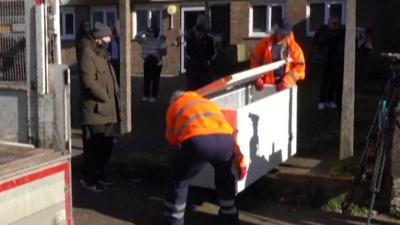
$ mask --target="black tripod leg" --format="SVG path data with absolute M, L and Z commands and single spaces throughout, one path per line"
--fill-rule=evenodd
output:
M 367 223 L 365 224 L 370 225 L 372 214 L 373 207 L 375 203 L 376 194 L 374 191 L 373 194 L 372 194 L 370 203 L 369 208 L 367 220 Z
M 356 174 L 352 183 L 352 187 L 350 191 L 346 194 L 344 201 L 341 203 L 342 213 L 345 214 L 350 214 L 349 209 L 350 205 L 353 200 L 354 196 L 354 194 L 360 183 L 365 172 L 368 161 L 368 157 L 370 152 L 370 148 L 372 148 L 371 144 L 367 144 L 367 146 L 363 153 L 362 157 L 361 158 L 359 168 Z
M 372 215 L 372 211 L 375 203 L 376 194 L 380 192 L 381 182 L 382 182 L 383 174 L 385 168 L 386 156 L 384 149 L 386 145 L 384 142 L 378 153 L 378 157 L 376 161 L 376 168 L 374 168 L 374 174 L 371 185 L 371 191 L 372 193 L 369 208 L 367 221 L 366 225 L 370 225 Z

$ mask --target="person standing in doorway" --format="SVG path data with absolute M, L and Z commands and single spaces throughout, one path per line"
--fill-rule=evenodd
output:
M 199 15 L 196 21 L 196 25 L 194 27 L 185 38 L 186 44 L 185 51 L 185 55 L 187 75 L 187 90 L 195 90 L 204 86 L 210 83 L 214 80 L 211 70 L 212 65 L 216 56 L 216 52 L 213 38 L 209 34 L 208 29 L 209 31 L 208 21 L 207 17 L 203 15 Z
M 109 55 L 109 45 L 111 41 L 112 32 L 107 25 L 97 22 L 92 32 L 93 40 L 84 45 L 80 63 L 81 67 L 82 99 L 82 129 L 84 145 L 82 176 L 82 183 L 83 187 L 91 191 L 98 192 L 104 191 L 106 187 L 115 183 L 115 180 L 106 175 L 106 166 L 110 159 L 113 147 L 113 143 L 114 125 L 120 121 L 120 112 L 119 89 L 114 70 L 110 62 Z

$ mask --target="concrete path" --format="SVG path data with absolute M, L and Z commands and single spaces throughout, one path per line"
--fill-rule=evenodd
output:
M 163 225 L 162 213 L 166 182 L 167 171 L 161 168 L 135 167 L 134 171 L 124 166 L 120 168 L 114 168 L 114 174 L 119 177 L 118 182 L 115 186 L 102 193 L 95 193 L 82 189 L 79 180 L 79 167 L 81 160 L 81 156 L 78 153 L 73 160 L 73 201 L 74 209 L 73 214 L 75 225 Z M 237 205 L 240 212 L 240 217 L 241 225 L 254 225 L 258 224 L 269 225 L 359 225 L 365 224 L 366 218 L 361 218 L 344 216 L 340 214 L 335 214 L 327 213 L 317 209 L 304 209 L 277 203 L 263 197 L 258 196 L 256 191 L 248 190 L 238 195 Z M 197 188 L 190 188 L 188 206 L 186 212 L 186 225 L 219 225 L 217 216 L 218 208 L 213 191 Z M 396 221 L 378 217 L 374 219 L 372 224 L 386 225 L 395 224 Z M 142 176 L 142 181 L 137 183 L 131 182 L 133 174 Z

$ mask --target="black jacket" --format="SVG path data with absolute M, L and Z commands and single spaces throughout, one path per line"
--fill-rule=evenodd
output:
M 214 43 L 213 38 L 206 33 L 202 38 L 198 40 L 195 36 L 194 31 L 191 31 L 186 39 L 186 49 L 185 56 L 188 63 L 187 68 L 197 70 L 205 70 L 209 68 L 212 62 L 215 52 Z

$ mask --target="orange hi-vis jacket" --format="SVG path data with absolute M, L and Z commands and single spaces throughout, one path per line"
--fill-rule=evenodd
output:
M 227 121 L 219 107 L 214 103 L 194 92 L 185 92 L 185 93 L 173 102 L 172 102 L 167 111 L 166 120 L 166 138 L 171 145 L 175 145 L 180 144 L 191 137 L 214 134 L 233 134 L 233 129 Z
M 302 50 L 295 40 L 292 31 L 287 40 L 288 58 L 292 58 L 292 62 L 286 64 L 285 70 L 285 74 L 282 79 L 286 84 L 290 86 L 294 86 L 298 80 L 303 80 L 305 77 L 305 61 L 304 56 Z M 274 43 L 275 35 L 271 35 L 270 37 L 265 38 L 258 43 L 253 49 L 250 56 L 250 67 L 254 68 L 265 64 L 272 63 L 272 55 L 271 50 Z M 263 77 L 264 83 L 271 84 L 275 84 L 275 78 L 273 72 L 267 72 Z

